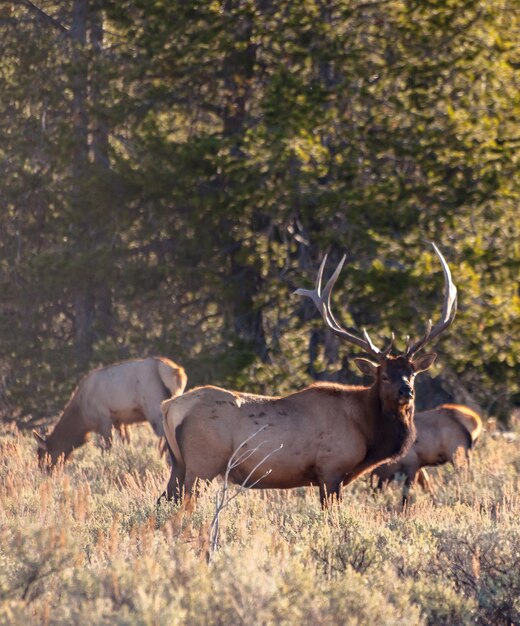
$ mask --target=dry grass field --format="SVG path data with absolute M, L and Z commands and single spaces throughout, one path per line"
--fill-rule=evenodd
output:
M 51 475 L 38 471 L 33 438 L 14 429 L 4 429 L 0 435 L 0 623 L 12 625 L 53 624 L 137 624 L 173 626 L 183 624 L 319 625 L 520 624 L 520 428 L 509 437 L 484 433 L 475 452 L 471 469 L 445 467 L 432 470 L 437 490 L 436 502 L 416 488 L 408 512 L 401 513 L 399 486 L 375 495 L 364 478 L 347 490 L 342 504 L 329 511 L 321 511 L 315 489 L 280 492 L 244 491 L 220 512 L 218 548 L 210 550 L 210 530 L 222 482 L 208 486 L 191 518 L 180 514 L 171 503 L 156 507 L 156 499 L 165 486 L 169 473 L 158 453 L 157 441 L 147 426 L 136 427 L 131 445 L 116 444 L 110 453 L 103 453 L 94 440 L 72 455 L 71 461 Z

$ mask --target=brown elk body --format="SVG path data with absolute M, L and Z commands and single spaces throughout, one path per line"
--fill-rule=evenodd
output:
M 322 263 L 314 290 L 297 290 L 298 294 L 312 299 L 330 329 L 342 338 L 361 347 L 375 358 L 376 363 L 365 359 L 354 359 L 363 373 L 375 378 L 371 387 L 358 387 L 335 384 L 319 383 L 284 397 L 270 397 L 232 391 L 210 386 L 197 388 L 178 398 L 162 403 L 165 434 L 173 456 L 172 470 L 166 493 L 167 497 L 178 499 L 182 493 L 191 496 L 198 480 L 210 480 L 225 473 L 234 452 L 241 447 L 240 461 L 228 475 L 232 482 L 263 488 L 288 488 L 315 485 L 319 487 L 322 506 L 327 503 L 329 497 L 340 498 L 342 487 L 386 460 L 399 458 L 406 452 L 414 437 L 414 377 L 433 363 L 436 354 L 415 355 L 426 343 L 450 324 L 454 315 L 456 292 L 447 265 L 436 248 L 445 272 L 446 292 L 441 322 L 432 328 L 430 323 L 424 338 L 407 347 L 403 354 L 396 356 L 389 355 L 393 342 L 383 351 L 375 347 L 365 331 L 363 339 L 338 326 L 330 309 L 330 293 L 344 261 L 339 264 L 322 293 L 321 283 L 326 257 Z M 269 454 L 268 464 L 261 461 Z
M 93 432 L 101 434 L 108 448 L 111 444 L 113 427 L 122 434 L 127 434 L 126 426 L 139 422 L 148 421 L 158 436 L 164 436 L 162 416 L 160 408 L 161 402 L 169 397 L 181 395 L 188 381 L 183 368 L 168 359 L 161 357 L 150 357 L 139 360 L 131 360 L 99 368 L 88 373 L 80 382 L 74 391 L 53 430 L 46 439 L 33 431 L 38 447 L 38 454 L 41 462 L 48 455 L 53 466 L 62 455 L 66 459 L 74 449 L 84 444 L 89 433 Z
M 454 459 L 458 450 L 463 449 L 469 463 L 470 452 L 477 441 L 481 432 L 482 426 L 481 419 L 477 413 L 468 407 L 461 405 L 445 404 L 437 408 L 417 413 L 415 417 L 416 433 L 416 439 L 405 456 L 396 462 L 381 465 L 373 471 L 373 476 L 378 478 L 378 488 L 382 488 L 399 474 L 405 474 L 405 483 L 403 489 L 403 506 L 407 503 L 409 491 L 416 481 L 426 490 L 433 494 L 433 489 L 427 473 L 423 468 L 430 466 L 436 466 L 449 462 L 454 463 Z

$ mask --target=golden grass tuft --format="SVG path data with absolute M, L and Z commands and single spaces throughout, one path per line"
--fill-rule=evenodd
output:
M 243 492 L 219 513 L 219 548 L 210 555 L 210 532 L 217 494 L 222 485 L 216 482 L 204 488 L 192 516 L 168 502 L 155 506 L 170 473 L 158 454 L 155 436 L 146 427 L 136 428 L 130 446 L 116 442 L 110 453 L 103 453 L 92 441 L 74 454 L 69 463 L 50 474 L 39 471 L 32 438 L 7 429 L 0 433 L 0 624 L 265 624 L 354 625 L 377 624 L 503 624 L 520 622 L 520 433 L 517 427 L 516 437 L 504 438 L 498 431 L 484 434 L 475 451 L 471 469 L 460 463 L 431 470 L 436 486 L 436 502 L 415 488 L 408 511 L 400 512 L 400 486 L 375 494 L 365 479 L 347 489 L 341 505 L 322 512 L 315 489 Z

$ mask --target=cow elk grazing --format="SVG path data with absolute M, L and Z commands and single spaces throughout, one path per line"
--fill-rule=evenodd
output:
M 381 465 L 374 470 L 372 478 L 376 477 L 378 481 L 377 487 L 381 489 L 399 474 L 404 474 L 405 480 L 403 491 L 403 508 L 407 505 L 410 488 L 417 482 L 427 491 L 433 495 L 433 489 L 425 467 L 441 465 L 450 462 L 454 465 L 455 455 L 459 449 L 463 449 L 469 465 L 470 459 L 470 452 L 480 436 L 482 425 L 481 419 L 477 413 L 468 407 L 460 405 L 445 404 L 437 408 L 417 413 L 415 417 L 416 439 L 404 457 L 395 462 Z
M 151 357 L 140 360 L 131 360 L 96 369 L 86 375 L 75 389 L 52 432 L 46 439 L 33 430 L 33 434 L 37 442 L 40 465 L 49 457 L 51 465 L 55 465 L 60 457 L 67 459 L 73 450 L 84 444 L 90 431 L 98 433 L 103 437 L 108 448 L 111 444 L 113 427 L 122 435 L 127 434 L 127 426 L 147 420 L 160 438 L 164 435 L 162 415 L 160 405 L 163 400 L 180 395 L 185 389 L 187 378 L 183 368 L 166 358 L 160 357 Z
M 342 339 L 357 346 L 372 356 L 373 360 L 359 358 L 354 360 L 361 371 L 375 379 L 371 387 L 318 383 L 284 397 L 269 397 L 227 390 L 211 386 L 197 388 L 178 398 L 163 402 L 165 434 L 174 458 L 166 495 L 178 501 L 183 491 L 189 501 L 198 480 L 209 481 L 225 472 L 232 453 L 247 440 L 242 463 L 235 467 L 228 478 L 241 485 L 246 478 L 257 488 L 290 488 L 315 485 L 319 487 L 322 506 L 327 506 L 329 498 L 340 499 L 342 487 L 383 462 L 402 457 L 414 439 L 414 379 L 416 374 L 429 368 L 435 359 L 435 354 L 416 355 L 428 342 L 441 334 L 453 321 L 456 308 L 456 292 L 447 263 L 434 245 L 444 271 L 445 294 L 441 320 L 434 326 L 429 322 L 424 336 L 412 344 L 408 339 L 405 351 L 392 357 L 393 337 L 386 349 L 378 349 L 364 330 L 361 338 L 341 327 L 332 314 L 330 303 L 331 292 L 344 263 L 343 258 L 323 290 L 321 283 L 326 261 L 325 256 L 319 270 L 314 290 L 297 289 L 296 294 L 311 298 L 329 329 Z M 269 458 L 268 466 L 260 464 L 266 453 L 281 448 Z

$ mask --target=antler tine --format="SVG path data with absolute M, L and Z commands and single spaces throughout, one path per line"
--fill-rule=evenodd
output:
M 324 303 L 325 309 L 331 328 L 336 331 L 338 335 L 346 338 L 343 333 L 347 333 L 337 322 L 332 312 L 331 305 L 331 293 L 346 259 L 346 255 L 344 255 L 333 274 L 329 279 L 323 291 L 322 298 Z M 365 328 L 362 332 L 366 346 L 362 347 L 368 352 L 379 359 L 382 358 L 382 354 L 379 348 L 373 343 Z M 360 339 L 349 333 L 348 334 L 352 337 L 358 340 Z
M 327 257 L 325 256 L 319 268 L 314 290 L 308 290 L 300 288 L 295 291 L 295 294 L 311 298 L 327 325 L 338 337 L 356 345 L 373 356 L 379 359 L 381 355 L 380 351 L 371 341 L 365 333 L 365 340 L 352 334 L 340 326 L 335 319 L 330 306 L 331 293 L 346 259 L 346 255 L 344 255 L 322 291 L 321 286 L 322 278 Z
M 345 332 L 336 321 L 332 313 L 330 305 L 330 298 L 333 287 L 343 266 L 346 256 L 344 255 L 334 273 L 330 278 L 323 292 L 323 299 L 324 299 L 328 316 L 335 326 L 337 330 Z M 395 338 L 394 332 L 392 332 L 390 342 L 386 349 L 382 351 L 374 344 L 365 328 L 363 328 L 362 333 L 365 341 L 368 346 L 368 351 L 379 360 L 386 358 L 392 349 Z
M 330 304 L 330 298 L 332 290 L 342 269 L 346 259 L 346 255 L 343 255 L 334 272 L 329 279 L 323 291 L 323 296 L 324 302 Z M 323 266 L 322 262 L 322 264 L 321 270 Z
M 441 320 L 441 325 L 453 321 L 456 312 L 457 298 L 457 289 L 453 282 L 450 269 L 445 259 L 434 242 L 431 242 L 434 249 L 440 260 L 444 275 L 446 287 Z M 437 334 L 442 331 L 437 331 Z
M 321 297 L 321 285 L 325 266 L 327 261 L 328 256 L 329 255 L 325 254 L 319 268 L 316 280 L 315 287 L 318 296 Z
M 326 253 L 320 265 L 315 283 L 315 287 L 314 290 L 309 290 L 301 288 L 295 290 L 294 294 L 299 295 L 310 298 L 314 303 L 316 307 L 322 316 L 325 317 L 324 312 L 324 307 L 322 298 L 321 293 L 321 286 L 322 278 L 327 259 L 327 255 Z
M 430 341 L 441 334 L 454 320 L 457 308 L 457 289 L 453 282 L 450 269 L 442 254 L 434 242 L 431 242 L 435 252 L 439 259 L 443 270 L 445 283 L 445 288 L 441 319 L 433 328 L 431 320 L 428 321 L 426 332 L 422 339 L 415 342 L 410 346 L 407 341 L 407 347 L 405 352 L 406 356 L 410 357 L 424 347 Z
M 395 335 L 392 331 L 390 341 L 387 347 L 382 351 L 381 355 L 381 359 L 386 358 L 390 353 L 393 347 L 395 340 Z
M 427 323 L 425 333 L 421 339 L 414 342 L 410 347 L 410 343 L 411 342 L 407 341 L 407 349 L 405 355 L 409 357 L 424 347 L 428 341 L 430 337 L 432 329 L 432 321 L 430 318 Z
M 341 330 L 341 326 L 340 326 L 335 319 L 331 309 L 331 293 L 343 266 L 346 259 L 346 255 L 344 255 L 340 261 L 336 269 L 327 282 L 322 294 L 322 298 L 325 311 L 330 322 L 334 326 L 336 330 Z
M 364 327 L 362 333 L 366 341 L 370 347 L 373 354 L 377 354 L 379 359 L 382 355 L 382 354 L 380 350 L 373 343 L 368 333 Z

